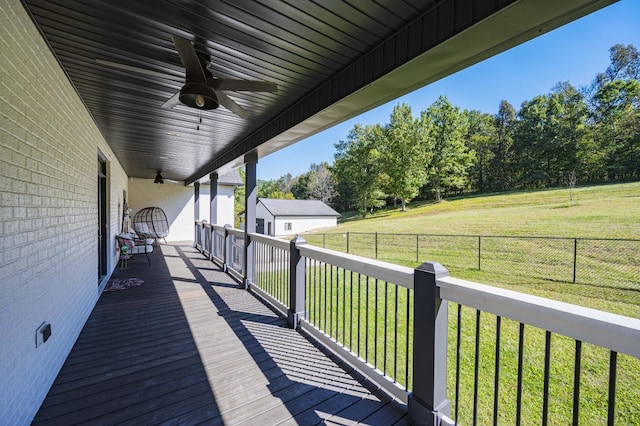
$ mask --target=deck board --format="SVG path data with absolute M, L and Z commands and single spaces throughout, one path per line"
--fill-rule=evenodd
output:
M 136 277 L 145 281 L 142 286 L 123 291 L 103 293 L 34 420 L 33 424 L 225 424 L 269 425 L 282 424 L 373 424 L 386 425 L 404 421 L 406 408 L 391 399 L 334 355 L 296 331 L 287 328 L 285 319 L 280 317 L 187 244 L 164 244 L 152 254 L 152 266 L 147 265 L 146 259 L 134 259 L 127 270 L 116 270 L 114 277 Z

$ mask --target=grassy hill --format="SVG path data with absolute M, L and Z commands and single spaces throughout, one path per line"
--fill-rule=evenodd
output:
M 379 211 L 364 219 L 348 214 L 340 221 L 339 232 L 372 232 L 494 235 L 512 235 L 596 238 L 640 238 L 640 182 L 573 188 L 573 204 L 570 203 L 570 189 L 558 189 L 451 198 L 440 203 L 426 202 L 410 203 L 406 212 L 401 212 L 399 208 Z
M 482 270 L 478 270 L 477 238 L 438 238 L 402 236 L 398 234 L 431 234 L 483 236 L 523 236 L 577 238 L 640 239 L 640 183 L 621 184 L 573 188 L 571 203 L 569 189 L 559 189 L 452 198 L 440 203 L 424 202 L 411 203 L 406 213 L 396 209 L 381 210 L 364 219 L 345 214 L 337 229 L 328 230 L 324 240 L 318 234 L 305 236 L 309 243 L 345 251 L 345 234 L 349 233 L 350 253 L 414 267 L 426 260 L 435 260 L 447 267 L 453 276 L 634 317 L 640 318 L 640 242 L 614 241 L 579 243 L 578 280 L 572 284 L 574 240 L 482 239 Z M 378 241 L 375 254 L 373 250 L 375 237 Z M 605 284 L 599 277 L 608 277 Z M 396 234 L 396 238 L 381 235 Z

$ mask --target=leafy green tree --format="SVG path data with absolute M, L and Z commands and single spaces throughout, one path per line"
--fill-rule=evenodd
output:
M 578 169 L 578 148 L 582 143 L 586 133 L 587 108 L 583 98 L 579 91 L 566 82 L 555 85 L 551 93 L 534 97 L 531 101 L 524 101 L 518 114 L 519 119 L 516 131 L 515 147 L 518 155 L 517 161 L 520 174 L 520 186 L 524 188 L 551 187 L 565 184 L 570 175 Z
M 394 108 L 390 118 L 390 123 L 385 126 L 383 136 L 383 142 L 381 148 L 383 155 L 384 178 L 386 193 L 395 199 L 400 199 L 402 204 L 402 211 L 406 211 L 406 203 L 418 195 L 420 187 L 426 183 L 426 166 L 431 160 L 432 152 L 428 143 L 428 132 L 420 131 L 421 122 L 413 117 L 410 106 L 403 104 L 399 104 Z
M 282 177 L 277 180 L 259 181 L 258 184 L 257 198 L 284 199 L 295 199 L 294 195 L 287 188 L 288 186 L 282 183 L 288 183 L 291 179 L 291 175 L 289 174 Z
M 481 192 L 485 192 L 489 191 L 497 185 L 494 182 L 496 178 L 491 167 L 495 157 L 493 147 L 497 140 L 497 133 L 494 124 L 494 117 L 489 114 L 474 110 L 470 111 L 465 110 L 464 113 L 469 124 L 467 133 L 465 136 L 465 142 L 469 150 L 475 152 L 476 160 L 470 171 L 470 179 L 471 185 L 476 187 Z
M 340 204 L 349 208 L 357 208 L 364 217 L 372 207 L 380 207 L 384 205 L 384 194 L 381 188 L 381 154 L 378 148 L 383 134 L 383 128 L 379 125 L 371 125 L 363 126 L 357 123 L 347 136 L 346 141 L 340 141 L 335 145 L 336 149 L 334 165 L 332 169 L 333 174 L 339 183 L 338 188 L 340 197 L 350 196 L 349 201 L 344 198 L 339 199 Z
M 297 176 L 295 183 L 292 188 L 291 191 L 295 198 L 296 199 L 309 199 L 308 189 L 307 188 L 310 177 L 310 173 L 308 172 L 301 175 Z
M 432 161 L 428 165 L 427 171 L 429 178 L 429 188 L 434 192 L 436 201 L 440 201 L 443 192 L 459 192 L 468 186 L 468 173 L 475 159 L 474 153 L 467 148 L 464 142 L 464 137 L 467 132 L 468 124 L 467 117 L 451 104 L 446 97 L 440 96 L 426 111 L 421 112 L 421 120 L 429 123 L 429 133 L 434 142 Z
M 492 190 L 504 191 L 511 189 L 514 178 L 513 161 L 514 163 L 513 140 L 513 135 L 516 124 L 516 112 L 512 105 L 506 100 L 501 100 L 498 112 L 494 118 L 494 122 L 496 134 L 495 142 L 492 146 L 493 157 L 491 161 L 491 165 L 490 170 L 497 180 L 497 186 L 492 186 Z
M 576 172 L 583 174 L 584 163 L 579 160 L 579 150 L 585 147 L 585 140 L 587 136 L 588 110 L 584 97 L 581 92 L 567 82 L 562 82 L 555 85 L 550 96 L 550 105 L 551 111 L 554 116 L 553 125 L 551 132 L 555 144 L 553 151 L 556 156 L 556 180 L 555 185 L 563 185 L 570 180 L 577 180 Z
M 602 173 L 607 180 L 640 178 L 640 172 L 640 60 L 640 56 L 637 49 L 632 45 L 616 44 L 610 50 L 610 57 L 611 63 L 605 73 L 598 74 L 588 91 L 591 109 L 592 124 L 594 143 L 599 152 L 603 153 L 603 162 Z
M 245 207 L 245 185 L 237 186 L 234 193 L 234 213 L 235 211 L 234 220 L 234 227 L 240 229 L 240 218 L 239 214 L 244 211 Z M 244 168 L 240 168 L 238 171 L 243 182 L 246 182 L 245 176 L 246 174 Z

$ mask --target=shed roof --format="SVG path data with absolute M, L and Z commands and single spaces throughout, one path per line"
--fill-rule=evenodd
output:
M 340 214 L 320 200 L 294 200 L 272 199 L 260 198 L 257 203 L 262 203 L 267 210 L 275 217 L 290 216 L 330 216 L 335 217 L 340 216 Z

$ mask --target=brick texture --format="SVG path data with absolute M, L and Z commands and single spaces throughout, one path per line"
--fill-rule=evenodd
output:
M 4 0 L 0 6 L 0 183 L 0 320 L 3 325 L 0 332 L 0 424 L 28 424 L 33 418 L 99 296 L 97 227 L 98 223 L 97 192 L 97 160 L 99 151 L 107 159 L 109 168 L 110 244 L 108 270 L 112 271 L 117 261 L 111 241 L 119 228 L 123 189 L 127 189 L 127 176 L 99 132 L 94 122 L 22 6 L 18 0 Z M 52 334 L 48 342 L 36 348 L 35 331 L 42 322 L 51 322 Z

